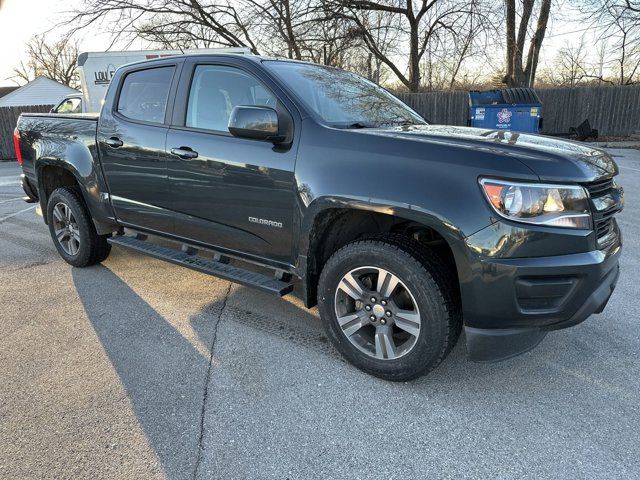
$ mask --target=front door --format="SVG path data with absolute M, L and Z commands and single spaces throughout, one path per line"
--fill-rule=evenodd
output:
M 168 126 L 165 120 L 170 90 L 177 65 L 165 65 L 129 72 L 121 79 L 118 94 L 113 107 L 105 108 L 101 118 L 98 136 L 102 165 L 107 179 L 113 207 L 118 220 L 127 225 L 167 233 L 173 232 L 173 214 L 166 208 L 167 188 L 167 162 L 165 147 Z
M 235 137 L 230 134 L 227 128 L 230 112 L 237 105 L 278 106 L 278 98 L 253 74 L 237 66 L 218 64 L 199 64 L 195 61 L 186 65 L 181 84 L 188 93 L 183 100 L 181 124 L 170 128 L 167 138 L 167 148 L 169 187 L 175 213 L 175 231 L 176 235 L 215 247 L 221 247 L 244 256 L 285 264 L 291 264 L 292 229 L 294 202 L 294 181 L 295 147 L 278 147 L 269 142 Z

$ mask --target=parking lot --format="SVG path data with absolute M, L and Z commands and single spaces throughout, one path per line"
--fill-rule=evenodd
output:
M 116 248 L 101 266 L 74 270 L 59 257 L 35 206 L 22 201 L 16 164 L 0 163 L 0 478 L 275 478 L 279 479 L 536 478 L 640 478 L 640 150 L 611 150 L 621 168 L 620 182 L 626 189 L 626 208 L 619 218 L 625 241 L 620 282 L 605 312 L 573 328 L 550 334 L 535 350 L 507 362 L 476 365 L 465 360 L 463 338 L 438 370 L 417 381 L 398 385 L 367 376 L 345 362 L 327 343 L 316 310 L 306 311 L 296 291 L 282 300 L 208 276 Z

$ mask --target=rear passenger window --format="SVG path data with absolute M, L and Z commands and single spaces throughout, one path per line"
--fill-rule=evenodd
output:
M 276 97 L 254 77 L 237 68 L 224 66 L 204 65 L 198 65 L 195 70 L 190 88 L 185 125 L 189 127 L 218 131 L 228 132 L 228 121 L 233 108 L 238 105 L 251 106 L 268 106 L 275 109 L 277 102 Z
M 175 67 L 171 66 L 138 71 L 127 74 L 122 85 L 118 102 L 117 111 L 128 118 L 138 120 L 155 123 L 164 123 L 164 119 L 168 97 L 169 90 Z

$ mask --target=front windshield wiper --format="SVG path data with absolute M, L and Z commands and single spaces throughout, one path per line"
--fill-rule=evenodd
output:
M 403 126 L 424 125 L 414 121 L 407 120 L 395 121 L 390 121 L 375 123 L 370 123 L 358 121 L 350 124 L 335 124 L 330 126 L 335 128 L 348 129 L 378 128 L 385 126 Z
M 349 129 L 373 128 L 377 127 L 376 126 L 376 125 L 362 122 L 355 122 L 350 124 L 344 125 L 345 124 L 331 125 L 336 128 Z
M 385 123 L 387 125 L 407 126 L 422 125 L 426 125 L 426 121 L 425 123 L 419 123 L 415 121 L 407 120 L 403 120 L 399 121 L 393 121 Z

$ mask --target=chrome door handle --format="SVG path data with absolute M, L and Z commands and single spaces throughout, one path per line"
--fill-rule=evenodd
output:
M 171 154 L 183 159 L 194 159 L 198 157 L 198 153 L 195 151 L 188 147 L 179 147 L 177 148 L 172 148 L 170 152 L 171 152 Z
M 105 140 L 104 139 L 104 143 L 113 148 L 117 148 L 122 146 L 123 144 L 122 140 L 121 140 L 117 137 L 111 137 Z

